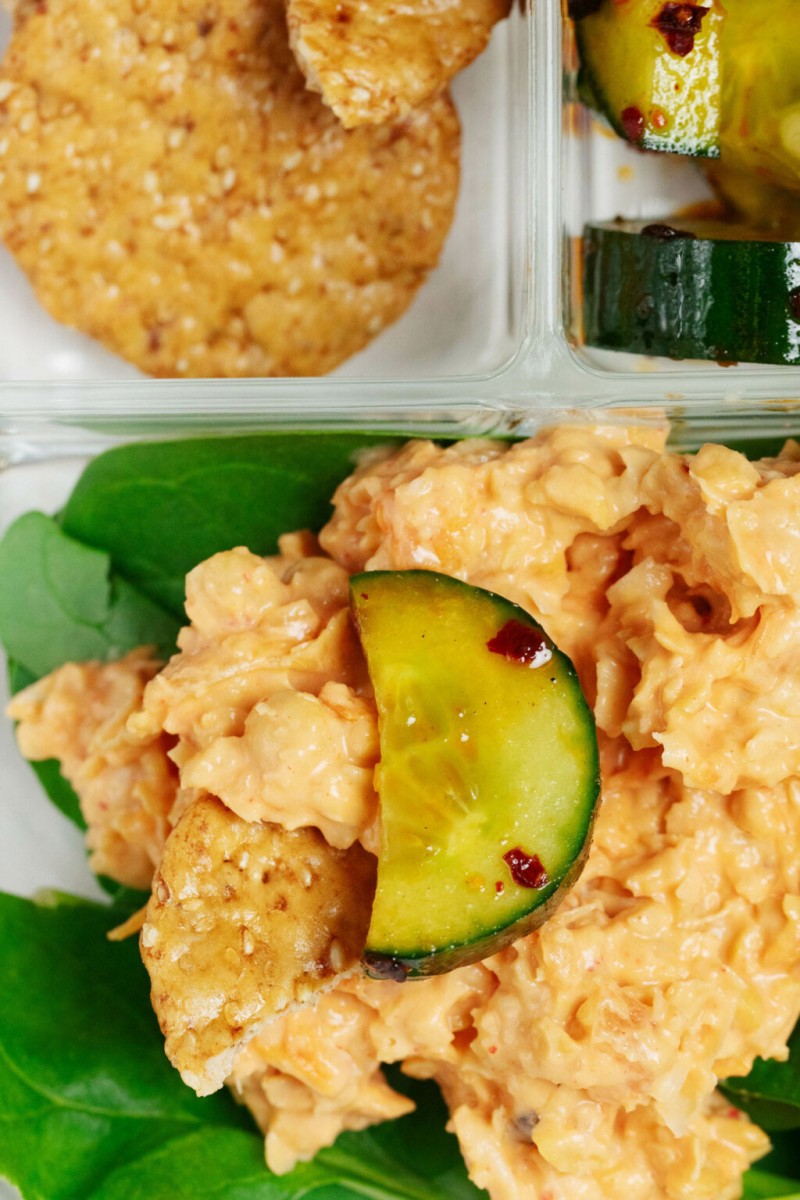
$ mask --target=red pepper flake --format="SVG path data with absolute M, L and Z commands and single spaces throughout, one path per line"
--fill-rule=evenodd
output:
M 549 878 L 538 856 L 528 854 L 520 848 L 514 848 L 503 855 L 503 859 L 508 865 L 512 878 L 519 886 L 536 889 L 541 889 L 549 883 Z
M 683 58 L 690 53 L 693 48 L 696 35 L 700 33 L 703 19 L 708 12 L 709 8 L 687 3 L 666 3 L 651 23 L 664 36 L 670 51 Z
M 552 651 L 542 634 L 535 628 L 515 619 L 510 619 L 487 644 L 489 651 L 500 655 L 511 661 L 517 662 L 533 667 L 542 666 L 552 658 Z
M 360 594 L 362 599 L 366 600 L 370 599 L 368 593 L 363 592 Z
M 631 106 L 624 109 L 621 114 L 621 123 L 626 138 L 630 141 L 639 143 L 642 139 L 645 131 L 645 122 L 644 115 L 638 107 Z
M 495 889 L 497 894 L 502 894 L 504 891 L 504 883 L 498 879 L 495 884 Z

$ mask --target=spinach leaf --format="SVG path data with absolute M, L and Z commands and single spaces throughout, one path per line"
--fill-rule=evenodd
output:
M 80 829 L 85 830 L 86 824 L 81 811 L 78 797 L 72 787 L 62 774 L 57 759 L 29 761 L 29 765 L 37 777 L 45 793 L 62 814 Z M 113 899 L 117 906 L 132 912 L 146 904 L 149 893 L 127 887 L 100 874 L 97 878 L 100 885 Z M 8 661 L 8 675 L 11 693 L 15 693 L 35 681 L 35 676 L 13 660 Z
M 13 693 L 68 660 L 111 659 L 141 644 L 154 644 L 164 657 L 172 651 L 183 614 L 184 574 L 212 553 L 243 543 L 259 554 L 275 551 L 280 533 L 302 527 L 317 529 L 329 518 L 332 490 L 351 470 L 356 452 L 381 440 L 377 434 L 265 434 L 245 437 L 193 439 L 122 446 L 97 457 L 84 471 L 58 522 L 39 513 L 27 513 L 11 526 L 0 544 L 0 638 L 8 654 L 10 687 Z M 30 764 L 51 801 L 75 824 L 84 827 L 76 795 L 54 761 Z
M 110 553 L 115 570 L 135 584 L 141 591 L 179 617 L 183 615 L 184 579 L 189 569 L 216 552 L 243 544 L 257 554 L 274 553 L 280 533 L 306 528 L 317 531 L 330 516 L 330 500 L 336 486 L 351 472 L 357 452 L 382 440 L 380 434 L 292 433 L 182 440 L 127 445 L 107 451 L 88 465 L 62 513 L 63 528 L 71 537 Z
M 772 1149 L 758 1164 L 758 1170 L 775 1175 L 785 1176 L 800 1180 L 800 1155 L 798 1149 L 797 1135 L 794 1131 L 780 1132 L 770 1132 Z
M 43 789 L 55 806 L 73 823 L 81 829 L 86 829 L 86 824 L 81 813 L 78 797 L 71 786 L 61 773 L 58 760 L 52 759 L 37 762 L 29 761 L 29 765 L 37 777 Z M 10 690 L 12 694 L 35 682 L 36 676 L 12 659 L 8 659 L 7 670 Z
M 38 779 L 41 786 L 53 804 L 61 811 L 63 815 L 80 829 L 86 829 L 86 823 L 81 812 L 78 798 L 73 788 L 61 773 L 59 761 L 53 759 L 37 761 L 29 761 L 29 765 Z
M 746 1111 L 753 1121 L 769 1132 L 800 1128 L 800 1023 L 788 1041 L 789 1059 L 782 1063 L 757 1059 L 750 1073 L 745 1077 L 728 1078 L 720 1088 L 736 1106 Z
M 467 1180 L 454 1139 L 445 1133 L 441 1104 L 428 1090 L 421 1093 L 421 1111 L 388 1127 L 362 1134 L 344 1134 L 332 1148 L 290 1174 L 276 1179 L 263 1166 L 263 1141 L 244 1110 L 223 1093 L 199 1101 L 168 1064 L 148 998 L 148 982 L 135 942 L 108 943 L 104 933 L 119 920 L 119 910 L 50 894 L 47 905 L 0 894 L 0 1126 L 0 1172 L 18 1186 L 27 1200 L 266 1200 L 295 1200 L 308 1195 L 324 1200 L 477 1200 L 482 1195 Z
M 135 942 L 111 945 L 104 936 L 119 914 L 90 904 L 46 906 L 4 895 L 0 899 L 0 955 L 3 965 L 0 987 L 0 1120 L 10 1135 L 0 1139 L 0 1169 L 32 1200 L 88 1200 L 95 1186 L 117 1161 L 144 1152 L 168 1138 L 199 1127 L 204 1112 L 200 1102 L 165 1068 Z M 217 1101 L 207 1107 L 218 1122 L 226 1117 Z
M 427 1177 L 419 1168 L 418 1158 L 413 1170 L 388 1153 L 374 1134 L 343 1134 L 334 1147 L 320 1153 L 312 1163 L 299 1165 L 289 1176 L 277 1177 L 269 1174 L 264 1164 L 263 1145 L 258 1137 L 223 1127 L 187 1134 L 117 1169 L 104 1180 L 102 1188 L 91 1194 L 91 1200 L 216 1200 L 293 1200 L 312 1195 L 317 1200 L 350 1200 L 355 1197 L 383 1200 L 476 1200 L 483 1195 L 464 1178 Z
M 37 679 L 65 662 L 92 659 L 110 660 L 141 644 L 155 645 L 162 654 L 170 653 L 180 624 L 173 617 L 113 572 L 109 555 L 89 547 L 66 535 L 55 520 L 35 511 L 17 518 L 0 542 L 0 637 L 10 658 Z
M 800 1200 L 800 1182 L 796 1179 L 789 1179 L 756 1169 L 752 1169 L 745 1176 L 742 1200 L 788 1200 Z

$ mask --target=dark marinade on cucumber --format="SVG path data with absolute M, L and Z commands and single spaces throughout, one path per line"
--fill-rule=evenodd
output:
M 786 234 L 786 218 L 796 225 L 800 219 L 800 59 L 797 42 L 800 31 L 800 5 L 794 0 L 726 0 L 721 40 L 720 169 L 711 176 L 722 180 L 717 186 L 734 212 Z M 771 198 L 768 203 L 757 203 L 756 196 L 763 189 Z M 730 186 L 736 176 L 751 181 L 749 186 Z
M 398 979 L 436 974 L 483 958 L 536 928 L 548 917 L 577 878 L 586 855 L 600 785 L 595 724 L 572 665 L 527 612 L 502 597 L 428 570 L 362 573 L 351 580 L 351 606 L 365 653 L 378 708 L 381 756 L 376 778 L 381 807 L 381 842 L 377 888 L 364 958 L 368 972 L 378 977 Z

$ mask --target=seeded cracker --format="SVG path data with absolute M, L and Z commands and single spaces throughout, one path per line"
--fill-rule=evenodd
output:
M 399 119 L 442 89 L 456 73 L 466 67 L 486 47 L 493 25 L 509 13 L 510 0 L 410 0 L 402 5 L 394 0 L 288 0 L 288 19 L 292 47 L 312 89 L 319 92 L 347 128 Z
M 203 797 L 189 806 L 168 838 L 160 870 L 156 874 L 140 941 L 142 956 L 151 978 L 151 1000 L 166 1040 L 166 1052 L 186 1083 L 202 1095 L 216 1091 L 228 1076 L 237 1050 L 269 1019 L 329 987 L 357 965 L 366 940 L 375 881 L 375 860 L 356 844 L 345 852 L 331 848 L 314 828 L 289 831 L 273 824 L 244 822 L 213 797 Z
M 289 49 L 283 0 L 163 0 L 155 8 L 144 0 L 22 0 L 11 45 L 0 70 L 0 235 L 30 278 L 40 300 L 55 317 L 92 335 L 151 374 L 166 376 L 313 375 L 329 371 L 402 313 L 438 258 L 452 216 L 458 183 L 459 124 L 449 98 L 439 97 L 396 126 L 346 132 L 320 98 L 310 93 Z

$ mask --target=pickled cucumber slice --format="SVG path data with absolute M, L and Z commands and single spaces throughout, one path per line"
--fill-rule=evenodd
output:
M 720 158 L 726 169 L 752 179 L 756 187 L 784 190 L 792 195 L 800 212 L 800 65 L 798 61 L 797 35 L 800 30 L 800 9 L 796 0 L 726 0 L 726 13 L 721 41 L 721 103 Z M 744 206 L 743 210 L 751 219 L 755 214 Z
M 701 4 L 666 3 L 662 0 L 604 0 L 575 24 L 583 81 L 580 94 L 599 110 L 619 135 L 644 148 L 697 156 L 716 157 L 719 153 L 721 73 L 720 68 L 720 37 L 725 13 L 720 0 L 706 0 Z
M 364 959 L 370 975 L 395 979 L 439 973 L 487 956 L 536 927 L 550 914 L 579 874 L 586 852 L 599 786 L 597 742 L 593 718 L 571 664 L 525 611 L 500 596 L 435 572 L 365 572 L 351 581 L 351 605 L 366 657 L 378 707 L 381 756 L 376 777 L 381 806 L 381 837 L 377 889 Z
M 618 221 L 586 226 L 583 241 L 584 339 L 587 346 L 667 357 L 784 364 L 800 364 L 800 241 L 785 241 L 748 227 L 719 221 L 668 218 L 663 221 Z
M 800 194 L 768 182 L 768 176 L 762 177 L 746 167 L 740 169 L 729 164 L 728 157 L 707 162 L 706 171 L 709 181 L 730 214 L 730 220 L 783 240 L 800 240 Z

